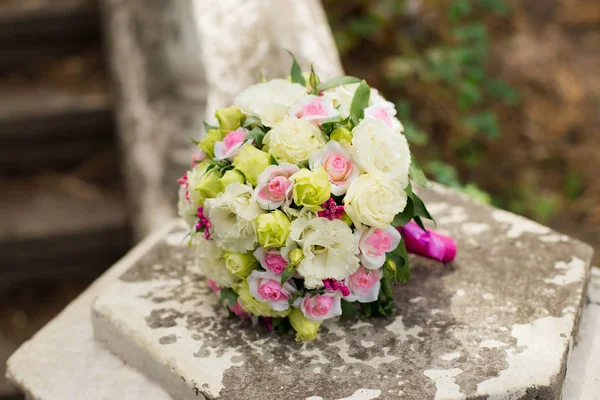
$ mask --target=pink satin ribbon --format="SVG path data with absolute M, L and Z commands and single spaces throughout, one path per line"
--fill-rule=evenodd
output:
M 413 221 L 411 221 L 404 226 L 398 228 L 404 240 L 407 251 L 419 255 L 446 263 L 451 261 L 455 258 L 457 251 L 457 246 L 455 241 L 451 238 L 428 228 L 425 232 Z

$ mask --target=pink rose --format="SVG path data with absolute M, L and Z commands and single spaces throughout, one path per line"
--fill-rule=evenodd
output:
M 357 301 L 362 303 L 366 303 L 376 301 L 378 297 L 380 289 L 382 273 L 382 269 L 368 270 L 361 266 L 358 270 L 346 279 L 346 284 L 350 291 L 350 295 L 344 298 L 347 301 L 353 302 Z
M 280 276 L 278 276 L 269 271 L 260 271 L 254 270 L 247 279 L 250 293 L 256 300 L 268 303 L 271 308 L 276 311 L 284 311 L 289 307 L 288 300 L 296 290 L 290 281 L 286 282 L 282 285 L 280 283 Z
M 258 247 L 253 254 L 263 268 L 271 272 L 276 275 L 281 275 L 289 263 L 281 254 L 279 250 L 273 249 L 266 250 L 261 247 Z
M 215 158 L 220 159 L 228 159 L 231 161 L 233 161 L 244 143 L 245 142 L 247 133 L 245 129 L 239 127 L 238 129 L 227 134 L 223 139 L 223 140 L 215 143 L 214 148 Z
M 279 207 L 285 202 L 291 198 L 292 192 L 293 182 L 288 178 L 300 169 L 297 166 L 289 163 L 282 163 L 278 165 L 272 165 L 268 167 L 259 175 L 255 192 L 258 204 L 265 210 L 273 210 Z
M 332 194 L 338 196 L 345 194 L 351 182 L 359 176 L 359 171 L 358 166 L 354 163 L 346 149 L 339 143 L 335 141 L 329 141 L 324 147 L 313 154 L 309 161 L 311 169 L 321 164 L 327 173 L 332 184 L 331 189 Z
M 220 292 L 221 288 L 217 285 L 215 281 L 211 279 L 207 279 L 207 283 L 209 288 L 214 292 L 216 293 Z
M 308 293 L 304 298 L 297 299 L 294 303 L 294 306 L 298 307 L 299 306 L 306 318 L 314 322 L 320 322 L 333 317 L 341 315 L 342 312 L 341 307 L 341 298 L 339 293 L 326 293 L 322 295 L 318 294 L 311 297 Z
M 331 99 L 326 97 L 321 97 L 313 95 L 306 95 L 290 108 L 289 115 L 293 116 L 299 119 L 302 119 L 313 122 L 319 125 L 324 121 L 339 115 L 338 111 L 335 108 Z
M 401 240 L 401 236 L 397 230 L 390 225 L 384 228 L 371 228 L 363 227 L 354 232 L 358 239 L 358 247 L 360 251 L 362 264 L 369 269 L 375 269 L 379 268 L 385 263 L 386 253 L 392 251 L 397 247 Z
M 249 315 L 242 307 L 238 301 L 234 306 L 235 307 L 230 307 L 230 310 L 241 319 L 245 319 L 249 317 Z
M 402 132 L 404 129 L 401 123 L 395 116 L 397 112 L 394 106 L 391 102 L 385 101 L 365 108 L 364 113 L 365 118 L 379 119 L 386 123 L 387 126 L 397 132 Z

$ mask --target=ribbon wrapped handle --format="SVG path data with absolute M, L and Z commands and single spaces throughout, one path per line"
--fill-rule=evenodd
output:
M 438 232 L 430 229 L 423 230 L 416 222 L 410 221 L 405 225 L 398 228 L 405 242 L 407 252 L 419 255 L 446 263 L 452 261 L 456 257 L 457 249 L 456 243 L 453 239 Z

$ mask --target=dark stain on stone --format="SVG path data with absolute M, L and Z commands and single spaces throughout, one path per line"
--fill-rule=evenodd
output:
M 166 345 L 174 343 L 177 341 L 177 336 L 173 334 L 169 334 L 169 335 L 161 337 L 158 342 L 162 345 Z
M 157 310 L 152 310 L 151 314 L 145 318 L 147 323 L 149 327 L 153 328 L 163 328 L 172 327 L 177 325 L 177 319 L 183 317 L 182 313 L 175 309 L 155 309 Z

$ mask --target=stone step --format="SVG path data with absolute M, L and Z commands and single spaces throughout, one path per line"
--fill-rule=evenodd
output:
M 568 355 L 579 326 L 592 251 L 589 246 L 511 213 L 474 203 L 463 195 L 437 185 L 433 189 L 419 191 L 438 222 L 439 229 L 456 239 L 460 252 L 452 264 L 444 265 L 417 257 L 412 257 L 413 273 L 409 284 L 394 287 L 396 312 L 393 318 L 361 321 L 326 321 L 316 341 L 304 344 L 294 342 L 293 335 L 279 336 L 244 321 L 228 318 L 219 306 L 217 297 L 208 290 L 193 261 L 193 252 L 181 244 L 186 231 L 176 229 L 143 253 L 94 303 L 92 317 L 95 336 L 117 355 L 168 391 L 175 398 L 272 399 L 281 398 L 282 393 L 298 399 L 437 399 L 458 400 L 490 398 L 560 400 L 566 372 Z
M 95 277 L 109 266 L 130 248 L 132 241 L 122 192 L 118 190 L 105 190 L 75 177 L 48 175 L 21 181 L 3 179 L 0 183 L 0 207 L 2 214 L 0 229 L 0 289 L 28 279 L 43 279 L 60 277 L 87 278 Z
M 33 170 L 43 166 L 47 167 L 71 165 L 114 146 L 114 122 L 110 99 L 107 93 L 101 90 L 78 90 L 61 88 L 53 85 L 35 81 L 24 85 L 15 85 L 4 87 L 0 94 L 0 140 L 3 144 L 0 148 L 0 168 L 6 171 L 16 171 Z
M 99 13 L 96 2 L 92 0 L 6 0 L 0 3 L 0 70 L 30 64 L 45 58 L 61 56 L 74 53 L 94 43 L 99 43 L 100 36 Z
M 133 370 L 131 366 L 124 363 L 93 338 L 90 310 L 93 301 L 122 275 L 155 248 L 173 228 L 172 224 L 149 236 L 87 289 L 61 313 L 31 339 L 20 347 L 7 362 L 7 376 L 12 383 L 32 398 L 43 400 L 74 399 L 99 400 L 116 399 L 173 400 L 170 396 L 155 383 Z M 600 382 L 597 378 L 598 367 L 594 368 L 595 360 L 600 360 L 600 338 L 596 333 L 600 320 L 600 312 L 596 321 L 586 321 L 584 312 L 579 336 L 584 336 L 592 341 L 593 351 L 585 341 L 575 341 L 575 350 L 569 358 L 569 364 L 563 398 L 567 400 L 600 400 Z M 600 273 L 596 273 L 596 282 L 591 281 L 587 291 L 591 301 L 600 302 Z M 584 368 L 584 376 L 581 368 L 572 368 L 572 364 L 591 365 L 591 369 Z M 378 400 L 390 397 L 381 395 Z M 586 326 L 592 329 L 586 332 Z M 66 375 L 71 379 L 65 380 Z

